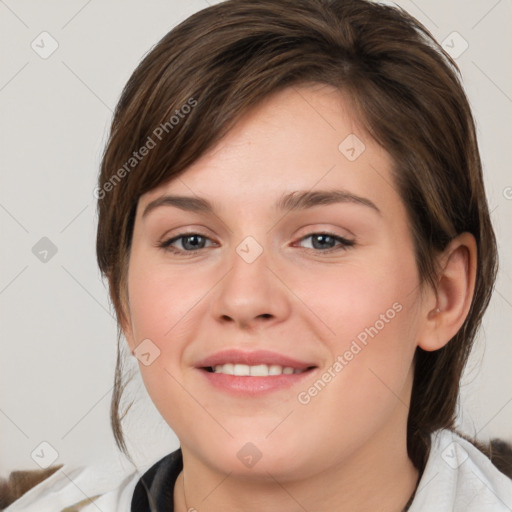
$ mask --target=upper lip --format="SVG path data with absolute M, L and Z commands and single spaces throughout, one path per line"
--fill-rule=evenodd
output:
M 244 351 L 237 349 L 229 349 L 220 351 L 209 356 L 197 363 L 195 367 L 202 368 L 214 367 L 218 365 L 229 364 L 245 364 L 251 366 L 263 364 L 270 365 L 278 365 L 284 367 L 290 367 L 294 369 L 302 370 L 316 366 L 312 363 L 304 362 L 275 352 L 263 350 L 253 351 Z

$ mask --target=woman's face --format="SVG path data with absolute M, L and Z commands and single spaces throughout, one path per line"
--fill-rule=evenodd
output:
M 347 460 L 373 456 L 383 445 L 405 446 L 406 424 L 412 379 L 412 361 L 422 320 L 419 279 L 406 212 L 391 175 L 391 158 L 365 133 L 339 92 L 327 85 L 286 89 L 268 98 L 242 119 L 221 142 L 178 177 L 141 197 L 137 208 L 128 275 L 130 326 L 125 329 L 130 348 L 135 349 L 145 386 L 158 410 L 178 436 L 185 455 L 224 473 L 273 475 L 282 479 L 306 477 Z

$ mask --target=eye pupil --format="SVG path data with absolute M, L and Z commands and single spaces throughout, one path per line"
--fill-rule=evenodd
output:
M 334 240 L 332 236 L 325 234 L 318 234 L 313 236 L 312 241 L 313 239 L 313 247 L 316 248 L 323 248 L 325 246 L 321 244 L 329 244 L 329 242 L 334 242 Z M 318 247 L 318 243 L 314 243 L 317 241 L 321 242 L 320 243 L 320 247 Z M 329 245 L 330 248 L 333 245 Z
M 188 235 L 183 237 L 183 244 L 184 248 L 188 248 L 194 250 L 201 246 L 201 243 L 197 243 L 197 240 L 204 238 L 200 235 L 196 235 L 195 234 L 191 235 Z M 189 244 L 190 240 L 194 240 L 196 241 L 191 243 L 193 244 Z M 204 244 L 204 239 L 203 242 Z M 189 247 L 186 246 L 188 245 Z

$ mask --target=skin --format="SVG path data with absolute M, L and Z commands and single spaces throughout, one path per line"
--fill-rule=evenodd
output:
M 421 286 L 405 207 L 393 183 L 391 156 L 365 133 L 342 93 L 324 84 L 288 88 L 267 98 L 244 116 L 225 138 L 178 177 L 139 198 L 128 273 L 128 324 L 122 327 L 131 350 L 147 338 L 161 351 L 150 365 L 138 364 L 151 399 L 180 440 L 185 466 L 174 488 L 175 510 L 223 511 L 401 511 L 415 488 L 419 475 L 406 454 L 406 426 L 413 376 L 413 358 L 417 345 L 429 351 L 441 348 L 459 330 L 469 309 L 474 286 L 476 249 L 472 235 L 462 234 L 438 257 L 442 268 L 437 291 Z M 261 396 L 235 397 L 211 387 L 194 366 L 197 361 L 222 349 L 235 347 L 244 350 L 268 349 L 315 364 L 318 368 L 297 386 Z M 352 202 L 316 206 L 303 211 L 279 212 L 272 206 L 281 195 L 292 191 L 343 189 L 373 202 L 379 210 Z M 298 401 L 298 393 L 307 391 L 366 328 L 374 325 L 395 303 L 402 307 L 307 405 Z M 184 211 L 172 206 L 159 206 L 143 217 L 145 207 L 159 197 L 170 194 L 204 197 L 215 205 L 215 213 Z M 184 232 L 201 234 L 200 251 L 185 253 L 191 238 L 178 239 L 172 246 L 181 251 L 178 255 L 157 245 Z M 364 142 L 365 150 L 352 162 L 337 147 L 351 132 Z M 264 252 L 249 264 L 235 250 L 247 236 L 253 236 Z M 263 456 L 251 469 L 242 464 L 236 454 L 249 441 Z M 309 235 L 325 232 L 356 242 L 345 249 L 338 241 L 323 242 Z

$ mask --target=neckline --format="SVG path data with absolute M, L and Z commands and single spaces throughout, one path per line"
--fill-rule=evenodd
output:
M 183 469 L 183 461 L 181 448 L 178 449 L 165 456 L 150 467 L 140 478 L 135 487 L 133 494 L 130 508 L 131 512 L 154 512 L 162 510 L 170 512 L 174 512 L 174 489 L 178 476 Z M 401 512 L 407 512 L 412 505 L 423 473 L 424 472 L 420 470 L 415 488 L 404 508 Z M 173 485 L 168 485 L 170 481 Z

